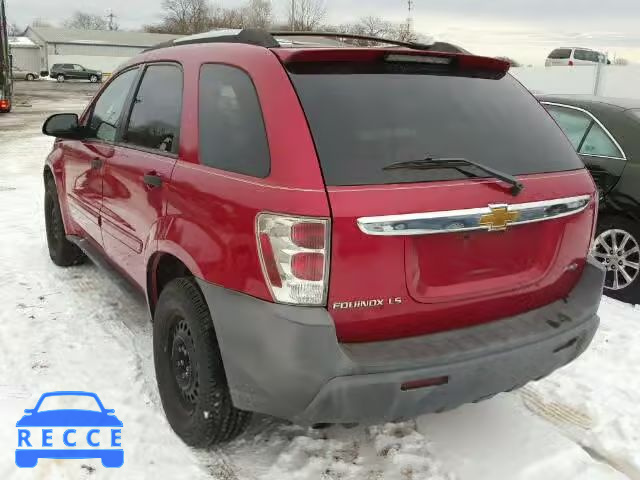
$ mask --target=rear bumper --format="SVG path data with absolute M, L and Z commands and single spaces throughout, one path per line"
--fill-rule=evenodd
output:
M 447 410 L 465 403 L 474 402 L 520 387 L 529 381 L 541 378 L 573 360 L 585 350 L 593 338 L 599 322 L 597 311 L 602 293 L 604 272 L 597 262 L 590 260 L 578 284 L 566 299 L 516 316 L 469 328 L 404 339 L 358 344 L 342 344 L 337 341 L 333 322 L 327 309 L 285 306 L 263 301 L 221 288 L 199 280 L 200 286 L 211 309 L 233 401 L 238 408 L 269 414 L 304 424 L 318 423 L 377 422 L 404 419 L 424 413 Z M 405 391 L 401 388 L 404 383 L 446 376 L 447 384 Z

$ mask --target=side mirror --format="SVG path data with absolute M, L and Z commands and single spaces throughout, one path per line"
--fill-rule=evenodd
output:
M 28 414 L 34 413 L 34 409 L 25 409 L 24 412 Z
M 42 132 L 46 135 L 68 139 L 77 139 L 81 138 L 78 115 L 76 114 L 64 113 L 62 114 L 54 114 L 47 119 L 43 125 Z

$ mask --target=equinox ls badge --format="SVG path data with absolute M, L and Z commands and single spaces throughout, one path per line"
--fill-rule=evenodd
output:
M 382 307 L 386 305 L 397 305 L 402 304 L 402 297 L 392 297 L 387 299 L 380 299 L 360 300 L 345 302 L 334 302 L 333 307 L 334 310 L 343 309 L 372 308 L 377 307 Z

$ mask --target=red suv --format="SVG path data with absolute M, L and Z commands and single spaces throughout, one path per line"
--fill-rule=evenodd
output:
M 190 445 L 202 446 L 232 438 L 245 428 L 251 412 L 270 414 L 303 424 L 397 420 L 481 400 L 540 378 L 573 360 L 587 347 L 596 331 L 604 271 L 588 256 L 598 204 L 594 183 L 566 137 L 532 95 L 507 73 L 508 65 L 496 59 L 433 51 L 428 46 L 408 44 L 363 48 L 320 47 L 264 32 L 246 31 L 188 37 L 134 57 L 111 78 L 81 116 L 62 114 L 49 117 L 42 131 L 57 138 L 44 170 L 47 239 L 52 260 L 59 266 L 74 265 L 89 257 L 120 272 L 146 295 L 153 322 L 155 368 L 163 407 L 174 430 Z

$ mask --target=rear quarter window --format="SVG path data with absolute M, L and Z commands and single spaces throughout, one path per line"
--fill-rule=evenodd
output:
M 545 107 L 567 136 L 576 150 L 579 148 L 592 123 L 592 119 L 586 114 L 577 110 L 567 108 L 554 105 L 545 105 Z
M 270 155 L 263 117 L 256 90 L 248 74 L 240 69 L 226 65 L 208 64 L 201 67 L 199 86 L 199 130 L 200 164 L 223 170 L 260 178 L 266 178 L 270 172 Z
M 353 66 L 353 71 L 346 71 L 342 64 L 333 73 L 329 65 L 291 74 L 309 122 L 327 185 L 362 185 L 436 181 L 467 178 L 464 173 L 443 167 L 435 170 L 383 170 L 390 164 L 424 159 L 428 157 L 469 159 L 514 175 L 561 171 L 584 168 L 582 163 L 563 134 L 539 103 L 509 74 L 500 79 L 477 78 L 451 75 L 412 73 L 412 66 L 404 65 L 397 71 L 375 73 L 368 67 Z M 479 176 L 487 175 L 470 166 L 468 170 Z

